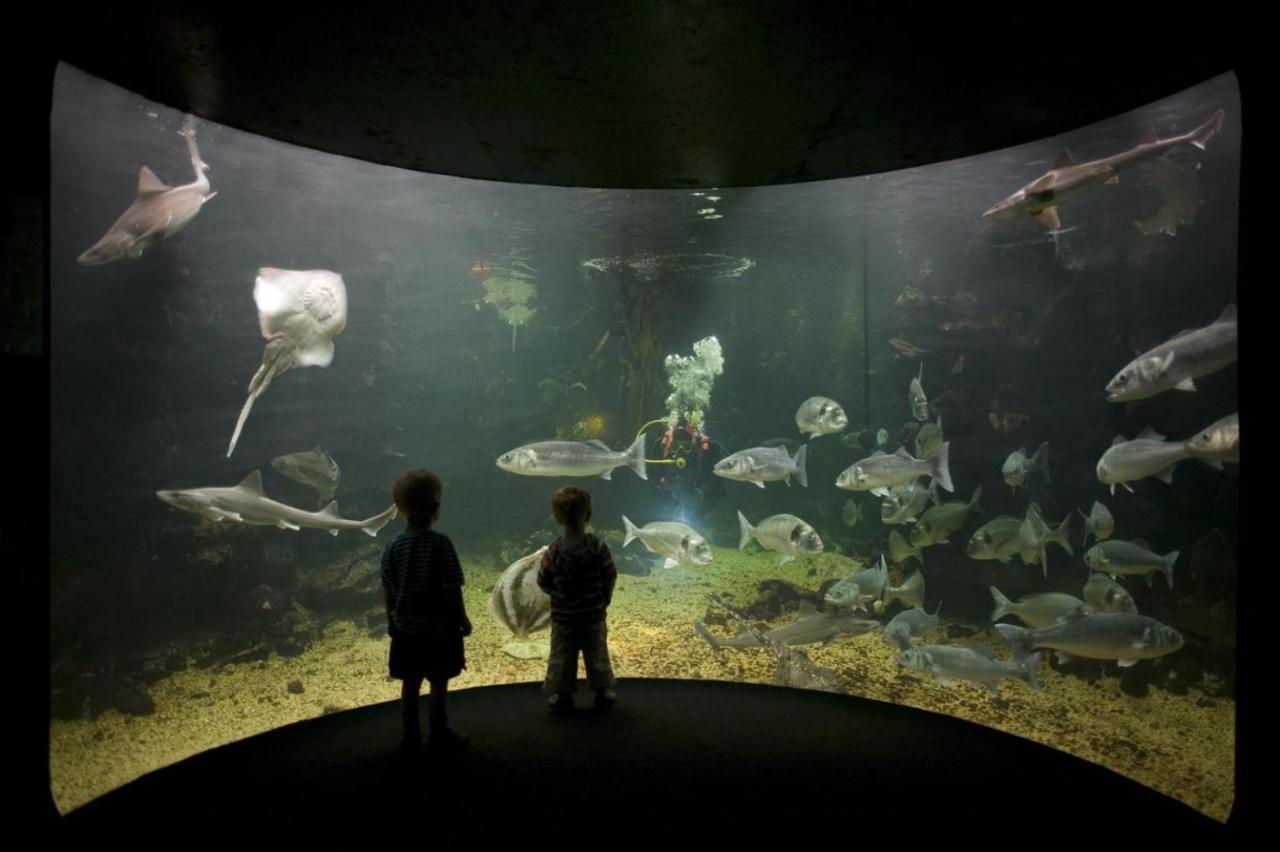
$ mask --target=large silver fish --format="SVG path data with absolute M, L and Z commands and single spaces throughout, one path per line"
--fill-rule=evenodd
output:
M 840 432 L 848 425 L 848 418 L 841 406 L 833 400 L 825 397 L 817 396 L 806 399 L 796 411 L 795 420 L 800 432 L 808 434 L 812 438 Z
M 586 442 L 562 441 L 548 441 L 523 445 L 504 454 L 497 459 L 496 466 L 505 471 L 526 476 L 598 476 L 604 479 L 611 479 L 612 470 L 621 466 L 628 466 L 642 479 L 647 479 L 645 464 L 645 436 L 639 435 L 627 450 L 616 452 L 598 440 Z
M 1126 402 L 1148 398 L 1173 388 L 1186 391 L 1195 391 L 1194 379 L 1212 373 L 1234 362 L 1237 357 L 1237 307 L 1232 303 L 1227 306 L 1217 320 L 1204 328 L 1184 330 L 1160 345 L 1144 353 L 1124 367 L 1106 386 L 1109 401 Z
M 1011 677 L 1022 680 L 1034 689 L 1041 690 L 1036 676 L 1039 662 L 1039 654 L 1032 654 L 1022 659 L 1000 660 L 987 648 L 980 646 L 929 645 L 901 651 L 898 656 L 899 665 L 933 675 L 943 687 L 949 687 L 954 680 L 967 680 L 986 687 L 993 695 L 998 694 L 998 683 L 1004 679 Z
M 1152 552 L 1144 541 L 1138 539 L 1131 542 L 1114 540 L 1100 542 L 1085 553 L 1084 560 L 1091 569 L 1114 577 L 1118 575 L 1134 575 L 1143 576 L 1150 587 L 1153 583 L 1153 572 L 1163 572 L 1169 588 L 1173 587 L 1173 567 L 1181 551 L 1174 550 L 1162 556 Z
M 1149 426 L 1135 439 L 1127 440 L 1122 436 L 1117 436 L 1110 447 L 1099 460 L 1096 471 L 1099 481 L 1110 486 L 1111 494 L 1115 493 L 1116 483 L 1133 492 L 1130 482 L 1153 476 L 1168 484 L 1172 484 L 1173 468 L 1190 455 L 1184 442 L 1170 442 Z
M 1184 447 L 1191 456 L 1209 462 L 1223 462 L 1239 464 L 1240 460 L 1240 449 L 1239 414 L 1233 414 L 1214 423 L 1185 442 Z
M 714 465 L 713 471 L 715 475 L 731 480 L 750 482 L 764 489 L 764 482 L 785 480 L 789 487 L 791 476 L 795 476 L 802 486 L 807 487 L 807 475 L 805 465 L 807 446 L 801 446 L 794 457 L 789 456 L 784 447 L 758 447 L 737 452 L 722 459 Z
M 884 605 L 881 599 L 888 582 L 888 572 L 882 555 L 877 567 L 864 569 L 835 583 L 825 594 L 823 602 L 832 607 L 851 607 L 856 610 L 865 611 L 868 603 L 877 604 L 876 611 L 883 611 Z
M 1001 516 L 980 527 L 971 537 L 967 546 L 967 553 L 971 558 L 981 560 L 996 560 L 1007 564 L 1013 557 L 1021 553 L 1020 534 L 1024 520 L 1009 516 Z
M 1025 656 L 1036 647 L 1057 649 L 1059 662 L 1067 662 L 1076 657 L 1117 661 L 1121 667 L 1128 667 L 1143 659 L 1149 659 L 1175 652 L 1183 646 L 1183 637 L 1177 630 L 1149 617 L 1125 613 L 1096 613 L 1068 616 L 1066 620 L 1045 629 L 1028 629 L 1006 624 L 995 625 L 1013 649 L 1015 659 Z
M 982 488 L 978 485 L 968 503 L 956 501 L 929 508 L 911 529 L 910 538 L 913 547 L 921 548 L 949 541 L 949 536 L 962 528 L 972 511 L 982 511 L 979 504 Z
M 995 605 L 990 619 L 993 623 L 1006 615 L 1016 616 L 1034 628 L 1043 628 L 1050 627 L 1086 606 L 1085 601 L 1070 595 L 1055 592 L 1034 594 L 1022 597 L 1016 602 L 1011 601 L 994 586 L 988 586 Z
M 769 631 L 763 635 L 769 640 L 790 646 L 820 643 L 826 645 L 843 636 L 858 636 L 878 630 L 881 626 L 877 621 L 856 617 L 846 610 L 835 614 L 821 613 L 811 604 L 804 602 L 800 604 L 798 618 L 787 624 Z M 700 621 L 695 624 L 695 631 L 717 651 L 725 647 L 737 649 L 762 646 L 761 641 L 744 626 L 733 638 L 726 640 L 716 638 Z
M 752 526 L 743 513 L 738 512 L 740 527 L 740 551 L 754 538 L 762 547 L 781 553 L 780 565 L 802 556 L 813 556 L 823 552 L 823 544 L 819 536 L 810 525 L 794 515 L 780 514 L 765 518 L 758 526 Z
M 623 548 L 636 539 L 640 540 L 649 551 L 664 557 L 664 568 L 672 568 L 679 564 L 706 565 L 712 562 L 713 556 L 705 537 L 689 526 L 676 522 L 652 522 L 640 528 L 623 515 L 624 527 L 626 532 Z
M 837 487 L 854 491 L 870 491 L 877 496 L 889 496 L 892 486 L 903 485 L 923 476 L 930 476 L 947 491 L 954 491 L 949 470 L 949 442 L 944 442 L 935 457 L 927 460 L 919 460 L 912 457 L 904 446 L 892 455 L 877 451 L 870 456 L 852 465 L 840 474 L 836 482 Z

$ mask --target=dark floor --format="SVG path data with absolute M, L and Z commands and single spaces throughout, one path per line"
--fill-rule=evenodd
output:
M 450 697 L 451 722 L 473 739 L 470 754 L 452 761 L 408 760 L 396 753 L 400 711 L 394 702 L 336 714 L 286 727 L 200 755 L 140 779 L 73 812 L 63 826 L 85 834 L 173 825 L 224 831 L 236 826 L 263 825 L 312 835 L 338 826 L 426 830 L 436 818 L 455 839 L 549 837 L 557 824 L 569 829 L 611 823 L 610 845 L 623 840 L 811 841 L 820 837 L 851 844 L 871 835 L 940 843 L 1024 842 L 1061 836 L 1133 838 L 1226 839 L 1230 831 L 1179 803 L 1106 770 L 1054 750 L 963 721 L 888 704 L 821 693 L 728 683 L 639 680 L 619 684 L 620 705 L 603 716 L 582 708 L 591 693 L 579 692 L 579 710 L 571 717 L 551 717 L 536 684 L 470 689 Z

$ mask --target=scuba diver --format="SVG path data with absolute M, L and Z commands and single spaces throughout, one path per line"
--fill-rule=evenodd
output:
M 664 465 L 659 473 L 656 469 L 649 479 L 672 508 L 673 516 L 685 518 L 691 521 L 700 520 L 722 495 L 725 485 L 725 479 L 714 475 L 713 471 L 716 463 L 728 454 L 725 447 L 692 422 L 682 418 L 675 427 L 668 427 L 648 455 L 661 456 L 645 460 L 649 465 Z M 665 418 L 645 424 L 640 431 L 659 423 L 668 423 Z

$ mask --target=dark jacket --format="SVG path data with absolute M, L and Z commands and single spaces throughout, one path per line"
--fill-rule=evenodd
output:
M 564 624 L 587 624 L 604 620 L 616 582 L 617 574 L 609 548 L 592 533 L 580 542 L 567 545 L 561 537 L 552 543 L 544 555 L 537 577 L 538 586 L 551 596 L 552 621 Z

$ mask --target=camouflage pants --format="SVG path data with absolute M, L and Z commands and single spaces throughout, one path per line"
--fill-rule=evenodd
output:
M 576 689 L 578 652 L 582 652 L 588 683 L 593 690 L 599 691 L 613 687 L 616 683 L 608 652 L 606 622 L 602 620 L 594 623 L 576 625 L 553 623 L 549 658 L 544 686 L 544 691 L 550 694 L 572 694 Z

